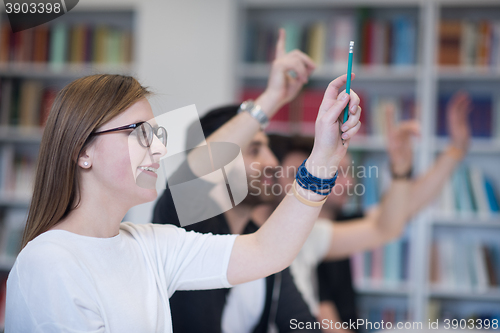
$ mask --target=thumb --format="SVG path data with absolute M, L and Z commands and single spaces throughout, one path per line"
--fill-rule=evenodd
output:
M 405 135 L 412 136 L 420 136 L 420 124 L 417 120 L 413 119 L 412 120 L 408 120 L 403 122 L 402 121 L 399 128 Z
M 285 43 L 286 37 L 286 33 L 285 29 L 281 28 L 280 28 L 277 42 L 276 47 L 276 58 L 279 58 L 285 55 L 286 54 Z
M 395 130 L 395 123 L 394 116 L 395 112 L 393 104 L 389 104 L 385 109 L 386 130 L 386 134 L 390 139 L 393 135 Z

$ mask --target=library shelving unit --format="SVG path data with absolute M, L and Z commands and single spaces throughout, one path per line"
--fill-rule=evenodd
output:
M 488 120 L 473 125 L 483 132 L 487 123 L 488 133 L 474 133 L 468 156 L 462 164 L 476 166 L 491 179 L 496 190 L 500 187 L 500 176 L 495 170 L 500 164 L 499 118 L 500 104 L 495 94 L 500 88 L 500 53 L 480 66 L 475 61 L 470 65 L 443 65 L 440 58 L 441 54 L 440 28 L 445 20 L 470 20 L 475 28 L 484 21 L 489 22 L 490 35 L 500 36 L 500 30 L 494 32 L 495 23 L 500 21 L 500 5 L 499 1 L 393 0 L 286 0 L 240 0 L 237 8 L 239 28 L 236 49 L 236 83 L 239 100 L 256 97 L 265 87 L 268 75 L 278 28 L 283 26 L 287 33 L 287 47 L 298 48 L 308 53 L 318 65 L 303 91 L 289 106 L 279 111 L 269 127 L 269 132 L 289 136 L 311 136 L 315 117 L 327 82 L 346 72 L 348 41 L 355 40 L 353 72 L 357 75 L 351 86 L 361 95 L 364 114 L 362 135 L 352 140 L 350 148 L 354 153 L 355 165 L 374 163 L 383 167 L 386 163 L 383 117 L 386 107 L 396 107 L 399 120 L 414 117 L 421 121 L 422 136 L 415 144 L 415 175 L 421 174 L 432 164 L 438 153 L 447 148 L 448 140 L 440 135 L 442 99 L 461 89 L 469 92 L 475 105 L 477 96 L 482 107 L 489 109 Z M 433 205 L 414 217 L 405 234 L 406 242 L 395 247 L 400 253 L 395 256 L 384 258 L 395 245 L 391 244 L 372 253 L 369 260 L 364 253 L 360 264 L 353 256 L 353 275 L 357 275 L 356 266 L 364 268 L 356 287 L 359 298 L 360 317 L 374 321 L 390 318 L 395 321 L 410 320 L 420 322 L 427 328 L 428 318 L 485 318 L 492 315 L 499 316 L 500 300 L 500 288 L 496 287 L 460 289 L 438 288 L 429 280 L 433 240 L 439 240 L 442 235 L 457 234 L 457 237 L 468 237 L 481 244 L 500 244 L 500 215 L 494 213 L 485 218 L 474 211 L 468 215 L 457 212 L 442 214 L 438 205 Z M 390 258 L 405 262 L 408 267 L 400 267 L 397 280 L 386 280 L 387 267 L 377 268 L 374 276 L 373 261 L 388 262 Z M 473 117 L 478 118 L 484 115 L 473 111 Z M 500 257 L 496 264 L 500 274 Z
M 433 275 L 432 261 L 436 259 L 433 246 L 442 247 L 437 253 L 439 265 L 448 256 L 446 252 L 452 249 L 454 262 L 449 267 L 437 267 L 441 274 L 441 281 L 433 281 L 432 276 L 428 278 L 423 286 L 424 311 L 432 318 L 441 317 L 464 319 L 473 317 L 478 319 L 492 317 L 500 320 L 500 287 L 496 278 L 499 271 L 500 259 L 492 247 L 499 251 L 500 237 L 500 216 L 497 211 L 483 214 L 478 201 L 485 202 L 475 196 L 473 169 L 479 170 L 498 188 L 500 181 L 498 170 L 500 163 L 499 119 L 500 57 L 492 50 L 499 50 L 498 45 L 500 41 L 500 3 L 496 1 L 446 1 L 442 0 L 430 6 L 429 10 L 432 14 L 432 24 L 438 32 L 429 46 L 433 55 L 432 71 L 433 90 L 431 94 L 434 106 L 430 123 L 433 134 L 428 153 L 432 157 L 443 149 L 447 142 L 435 134 L 440 131 L 440 117 L 442 101 L 454 91 L 465 90 L 471 95 L 473 107 L 472 114 L 470 118 L 473 136 L 469 153 L 463 164 L 467 169 L 470 188 L 466 191 L 475 202 L 473 211 L 463 207 L 461 200 L 457 203 L 458 211 L 443 213 L 442 209 L 436 209 L 429 221 L 426 242 L 433 241 L 430 252 L 427 252 L 427 276 Z M 491 269 L 495 276 L 483 276 Z M 472 263 L 473 267 L 463 267 L 463 263 Z M 458 32 L 452 30 L 459 26 Z M 457 182 L 457 177 L 451 181 Z
M 0 12 L 0 187 L 0 320 L 0 331 L 2 331 L 5 296 L 5 282 L 20 247 L 20 243 L 32 191 L 36 159 L 43 132 L 43 125 L 49 108 L 57 91 L 65 85 L 78 77 L 99 73 L 130 74 L 134 73 L 135 12 L 133 8 L 121 6 L 101 8 L 82 5 L 55 20 L 29 30 L 12 34 L 5 12 Z

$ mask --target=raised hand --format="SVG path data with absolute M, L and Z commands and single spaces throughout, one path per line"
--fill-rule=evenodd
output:
M 351 89 L 350 96 L 344 91 L 339 94 L 339 89 L 346 83 L 347 75 L 342 75 L 331 82 L 325 92 L 323 100 L 320 106 L 315 126 L 315 140 L 313 150 L 306 163 L 306 167 L 309 172 L 319 178 L 332 178 L 336 171 L 341 159 L 345 156 L 350 140 L 358 131 L 361 125 L 359 120 L 361 115 L 360 100 L 357 94 Z M 349 118 L 343 125 L 339 118 L 343 110 L 350 100 Z M 344 139 L 345 145 L 341 140 Z
M 420 136 L 420 125 L 418 121 L 414 119 L 401 122 L 399 125 L 395 125 L 394 116 L 395 112 L 393 104 L 385 110 L 387 137 L 388 151 L 393 175 L 402 176 L 408 174 L 411 169 L 413 161 L 412 162 L 413 154 L 411 140 L 412 136 Z
M 468 94 L 462 91 L 459 91 L 453 95 L 447 106 L 447 122 L 451 140 L 453 146 L 460 149 L 465 153 L 468 149 L 470 137 L 470 129 L 468 119 L 469 114 L 471 110 L 471 101 Z
M 280 29 L 278 40 L 276 46 L 276 56 L 274 61 L 273 61 L 267 87 L 265 93 L 272 101 L 278 105 L 277 109 L 289 102 L 296 96 L 304 84 L 308 82 L 309 77 L 315 68 L 315 65 L 309 56 L 299 50 L 294 50 L 287 53 L 285 49 L 285 42 L 286 34 L 284 29 Z M 288 74 L 293 72 L 293 76 Z

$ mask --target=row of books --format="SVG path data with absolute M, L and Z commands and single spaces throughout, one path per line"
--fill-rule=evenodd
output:
M 31 80 L 4 79 L 0 81 L 0 126 L 11 126 L 38 127 L 44 125 L 53 102 L 57 93 L 56 89 L 52 87 L 46 87 L 41 81 Z
M 500 245 L 497 243 L 484 243 L 477 240 L 471 240 L 470 238 L 450 237 L 443 236 L 434 240 L 431 248 L 430 279 L 431 284 L 436 290 L 455 291 L 465 292 L 470 291 L 485 292 L 493 288 L 499 288 L 500 284 Z
M 440 22 L 439 33 L 439 65 L 464 66 L 481 66 L 500 67 L 500 21 L 481 20 L 476 22 L 469 20 L 445 20 Z
M 0 164 L 1 168 L 0 177 L 0 195 L 4 197 L 11 197 L 25 199 L 30 198 L 32 193 L 36 167 L 36 155 L 34 152 L 17 150 L 13 145 L 3 145 L 0 150 Z
M 13 33 L 7 21 L 0 28 L 0 63 L 43 63 L 57 66 L 70 63 L 79 64 L 85 63 L 108 64 L 125 64 L 131 62 L 132 36 L 130 31 L 106 25 L 99 25 L 93 26 L 86 24 L 71 25 L 64 23 L 59 23 L 52 25 L 45 24 L 34 28 Z
M 286 50 L 299 49 L 306 53 L 319 65 L 331 63 L 342 68 L 346 67 L 349 50 L 349 42 L 354 40 L 356 44 L 355 62 L 366 65 L 413 65 L 416 60 L 416 23 L 412 18 L 405 16 L 396 16 L 391 20 L 376 20 L 362 10 L 357 14 L 336 16 L 327 21 L 318 21 L 305 25 L 294 22 L 287 22 L 282 26 L 286 31 Z M 275 45 L 277 38 L 277 27 L 254 23 L 250 23 L 247 28 L 245 61 L 250 63 L 259 62 L 269 63 L 275 58 Z
M 445 185 L 441 194 L 438 206 L 440 213 L 445 217 L 454 217 L 458 216 L 466 218 L 474 217 L 479 220 L 488 220 L 492 215 L 500 213 L 500 203 L 498 193 L 493 180 L 489 176 L 484 174 L 483 170 L 475 165 L 468 166 L 460 165 L 455 171 L 452 177 Z
M 380 248 L 370 251 L 353 255 L 351 259 L 353 278 L 355 285 L 361 287 L 399 287 L 408 279 L 409 259 L 409 242 L 407 236 L 387 244 Z
M 360 120 L 362 124 L 358 135 L 385 136 L 386 118 L 387 109 L 394 109 L 395 122 L 416 118 L 416 102 L 413 95 L 401 95 L 369 94 L 362 91 L 357 91 L 361 101 L 360 105 L 363 111 Z M 314 123 L 324 95 L 324 90 L 310 89 L 305 88 L 292 102 L 285 106 L 272 118 L 269 128 L 269 132 L 290 133 L 296 133 L 304 135 L 312 135 L 314 131 Z M 481 138 L 491 138 L 500 136 L 500 117 L 496 113 L 495 97 L 487 94 L 471 94 L 472 109 L 469 119 L 472 137 Z M 448 136 L 446 108 L 452 94 L 441 94 L 438 100 L 438 111 L 436 124 L 436 135 L 441 136 Z M 241 96 L 242 100 L 257 98 L 264 90 L 260 88 L 245 88 Z
M 292 102 L 280 109 L 272 119 L 268 129 L 271 132 L 288 133 L 298 133 L 302 135 L 313 135 L 314 131 L 314 125 L 324 94 L 324 90 L 304 89 Z M 361 102 L 360 106 L 363 110 L 360 120 L 362 125 L 358 133 L 362 135 L 381 136 L 385 135 L 386 118 L 385 114 L 386 108 L 393 108 L 395 112 L 396 121 L 415 118 L 415 101 L 413 96 L 397 96 L 371 95 L 369 99 L 367 94 L 359 92 Z M 251 99 L 255 99 L 262 93 L 262 89 L 252 88 L 248 88 L 243 91 L 242 100 Z

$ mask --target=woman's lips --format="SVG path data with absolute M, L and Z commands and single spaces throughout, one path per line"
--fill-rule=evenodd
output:
M 153 164 L 146 166 L 140 166 L 139 169 L 143 173 L 150 176 L 157 178 L 158 177 L 157 172 L 159 165 L 158 163 L 153 163 Z

